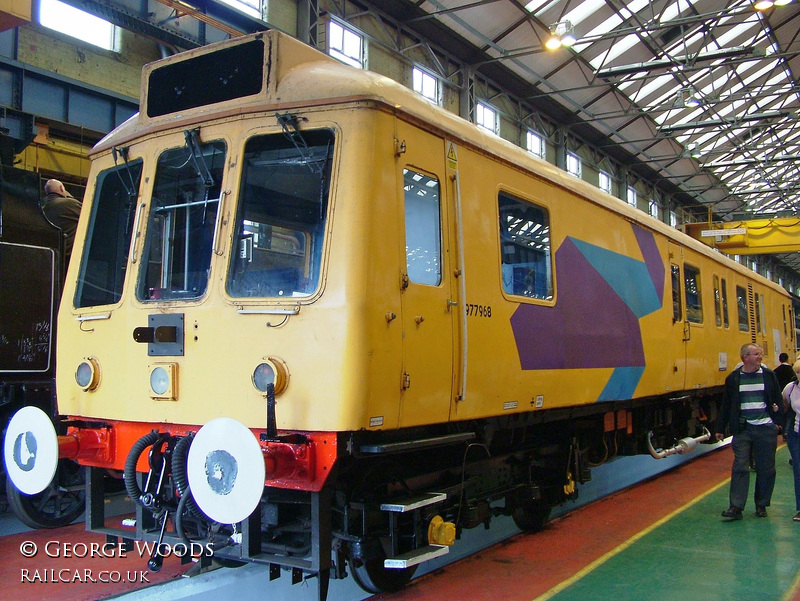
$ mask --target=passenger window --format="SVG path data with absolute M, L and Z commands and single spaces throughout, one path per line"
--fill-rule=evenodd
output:
M 680 278 L 680 268 L 676 265 L 671 265 L 671 272 L 672 293 L 673 309 L 673 323 L 681 322 L 681 301 Z
M 499 222 L 502 264 L 502 280 L 503 290 L 509 294 L 550 301 L 553 297 L 550 229 L 548 212 L 542 207 L 516 199 L 502 193 L 499 196 Z
M 767 326 L 766 328 L 765 305 L 764 296 L 761 294 L 755 294 L 756 330 L 756 331 L 763 335 L 766 335 Z
M 404 169 L 404 194 L 407 273 L 410 281 L 414 283 L 435 286 L 441 283 L 441 230 L 439 181 L 434 177 L 409 169 Z
M 739 330 L 746 333 L 749 329 L 749 316 L 747 294 L 746 289 L 738 285 L 736 288 L 737 299 L 738 319 Z
M 723 324 L 725 329 L 728 329 L 730 325 L 729 320 L 728 302 L 727 293 L 727 284 L 724 278 L 721 280 L 722 306 Z
M 702 299 L 700 275 L 699 269 L 687 264 L 684 267 L 684 275 L 687 321 L 694 323 L 703 323 Z
M 713 277 L 714 297 L 715 323 L 718 328 L 722 326 L 721 294 L 719 278 L 716 274 Z
M 788 336 L 787 324 L 786 311 L 786 306 L 782 304 L 782 312 L 783 322 L 784 336 Z

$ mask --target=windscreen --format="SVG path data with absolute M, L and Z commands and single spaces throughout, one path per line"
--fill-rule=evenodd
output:
M 319 286 L 324 235 L 329 191 L 330 169 L 334 139 L 333 132 L 326 130 L 300 131 L 291 135 L 275 134 L 252 137 L 246 144 L 239 206 L 235 228 L 235 242 L 226 289 L 231 297 L 303 297 L 313 294 Z

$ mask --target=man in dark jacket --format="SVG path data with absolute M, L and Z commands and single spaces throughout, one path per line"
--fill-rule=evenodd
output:
M 45 196 L 42 202 L 42 209 L 47 219 L 54 225 L 62 230 L 65 248 L 65 258 L 64 267 L 68 265 L 72 251 L 77 225 L 81 210 L 81 202 L 76 199 L 69 194 L 60 180 L 50 179 L 44 185 Z
M 716 424 L 716 440 L 723 440 L 726 428 L 733 436 L 731 444 L 734 454 L 730 487 L 730 507 L 722 512 L 722 516 L 731 520 L 741 519 L 748 495 L 749 485 L 749 461 L 751 450 L 755 461 L 756 477 L 754 496 L 757 517 L 767 517 L 766 507 L 770 505 L 776 475 L 775 460 L 779 427 L 783 422 L 783 408 L 780 388 L 775 373 L 762 365 L 763 351 L 758 344 L 746 344 L 741 349 L 740 353 L 743 364 L 726 377 L 721 411 Z

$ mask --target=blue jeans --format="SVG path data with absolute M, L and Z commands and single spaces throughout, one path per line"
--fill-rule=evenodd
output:
M 792 460 L 792 466 L 794 478 L 794 485 L 796 505 L 796 510 L 800 512 L 800 435 L 792 429 L 790 429 L 787 438 L 787 444 Z
M 769 506 L 774 487 L 776 474 L 775 461 L 775 456 L 777 448 L 777 428 L 773 425 L 767 425 L 755 426 L 747 424 L 744 429 L 734 435 L 731 444 L 734 455 L 734 460 L 731 473 L 730 494 L 730 505 L 744 509 L 747 499 L 749 487 L 750 473 L 749 465 L 751 452 L 755 463 L 756 477 L 754 499 L 756 506 Z

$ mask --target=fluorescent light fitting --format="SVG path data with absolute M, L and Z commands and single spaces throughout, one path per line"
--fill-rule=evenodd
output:
M 756 0 L 753 4 L 754 9 L 760 11 L 764 11 L 772 8 L 775 3 L 774 0 Z

